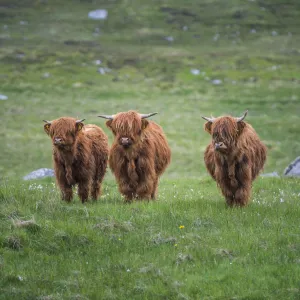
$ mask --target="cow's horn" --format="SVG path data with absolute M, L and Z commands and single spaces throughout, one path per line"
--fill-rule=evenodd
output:
M 202 116 L 203 119 L 211 123 L 213 123 L 215 119 L 216 118 L 211 117 L 213 118 L 210 118 Z
M 154 115 L 158 114 L 158 112 L 153 112 L 155 113 L 144 114 L 140 114 L 141 119 L 148 118 Z
M 105 119 L 113 120 L 114 119 L 114 115 L 101 115 L 97 116 Z
M 84 121 L 86 119 L 82 119 L 80 120 L 76 120 L 76 123 L 80 123 Z
M 49 124 L 51 124 L 51 122 L 46 120 L 42 120 L 46 123 Z
M 244 120 L 247 115 L 248 111 L 249 110 L 246 110 L 243 116 L 242 116 L 238 118 L 236 118 L 237 122 L 240 122 Z

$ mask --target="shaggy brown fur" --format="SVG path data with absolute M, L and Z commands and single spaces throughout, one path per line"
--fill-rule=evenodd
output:
M 125 201 L 130 201 L 134 199 L 155 199 L 157 193 L 157 189 L 159 177 L 163 173 L 170 162 L 171 156 L 171 152 L 165 136 L 161 127 L 152 121 L 148 121 L 135 111 L 121 112 L 114 116 L 112 120 L 107 121 L 106 124 L 112 131 L 115 138 L 110 151 L 109 160 L 109 165 L 118 183 L 120 193 L 125 196 Z
M 219 186 L 229 206 L 244 206 L 248 204 L 251 192 L 252 182 L 263 168 L 266 159 L 267 149 L 261 141 L 252 126 L 243 121 L 238 121 L 238 118 L 234 118 L 229 116 L 225 116 L 212 119 L 204 125 L 205 130 L 212 135 L 212 142 L 207 146 L 204 157 L 207 170 Z
M 62 199 L 68 202 L 72 201 L 73 195 L 72 186 L 78 183 L 78 194 L 82 202 L 86 202 L 90 193 L 92 199 L 96 200 L 101 192 L 101 184 L 106 171 L 109 151 L 108 146 L 108 139 L 102 129 L 95 125 L 85 125 L 81 122 L 84 120 L 77 121 L 73 118 L 67 117 L 63 117 L 46 123 L 44 127 L 45 132 L 51 137 L 53 145 L 53 155 L 54 169 L 57 183 L 61 190 L 62 194 Z

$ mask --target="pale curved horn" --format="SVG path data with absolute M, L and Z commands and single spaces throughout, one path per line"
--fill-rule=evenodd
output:
M 213 118 L 209 118 L 207 117 L 201 116 L 203 119 L 211 123 L 213 123 L 215 120 L 215 118 L 211 117 Z
M 101 115 L 97 116 L 105 119 L 113 120 L 115 116 L 116 115 Z
M 84 121 L 86 119 L 82 119 L 80 120 L 76 120 L 76 123 L 80 123 Z
M 247 115 L 248 111 L 249 110 L 246 110 L 243 116 L 236 118 L 237 122 L 240 122 L 244 120 Z
M 51 124 L 51 122 L 46 120 L 42 120 L 46 123 L 49 124 Z
M 144 114 L 140 114 L 141 119 L 147 118 L 152 116 L 158 114 L 158 112 L 153 112 L 155 113 Z

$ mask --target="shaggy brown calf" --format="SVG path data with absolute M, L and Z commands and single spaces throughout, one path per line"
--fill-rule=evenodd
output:
M 263 168 L 266 158 L 267 150 L 265 146 L 260 140 L 252 126 L 243 121 L 247 114 L 247 110 L 241 118 L 235 118 L 228 116 L 213 118 L 201 117 L 208 121 L 204 126 L 205 130 L 212 135 L 212 142 L 207 146 L 204 157 L 207 170 L 217 183 L 226 199 L 226 203 L 230 206 L 244 206 L 248 204 L 251 192 L 252 182 Z
M 163 173 L 170 162 L 171 156 L 171 152 L 165 136 L 161 127 L 154 122 L 145 119 L 157 113 L 145 114 L 140 114 L 134 111 L 127 112 L 121 112 L 112 116 L 102 115 L 98 117 L 109 119 L 106 123 L 107 127 L 111 129 L 115 138 L 110 151 L 109 160 L 109 165 L 117 180 L 120 193 L 124 195 L 127 202 L 133 199 L 155 199 L 157 192 L 158 180 L 159 176 Z
M 107 168 L 108 152 L 108 139 L 102 129 L 95 125 L 85 125 L 81 122 L 85 120 L 78 120 L 68 117 L 63 117 L 50 122 L 45 120 L 44 131 L 51 137 L 53 145 L 53 155 L 54 169 L 57 183 L 61 190 L 62 194 L 62 199 L 70 202 L 73 197 L 72 186 L 78 183 L 78 194 L 82 202 L 86 202 L 90 192 L 92 199 L 96 200 L 101 192 L 101 184 Z

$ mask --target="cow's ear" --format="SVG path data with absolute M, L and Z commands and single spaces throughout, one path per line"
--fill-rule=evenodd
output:
M 110 129 L 112 129 L 112 125 L 111 127 L 112 123 L 113 120 L 109 120 L 107 121 L 106 122 L 106 126 Z
M 44 125 L 44 130 L 48 136 L 50 133 L 50 128 L 51 124 L 47 123 Z
M 204 128 L 206 132 L 207 131 L 210 135 L 211 133 L 212 122 L 207 122 L 204 124 Z
M 238 127 L 238 133 L 240 134 L 242 132 L 246 125 L 246 123 L 242 121 L 241 121 L 237 123 Z
M 144 119 L 142 119 L 142 130 L 143 130 L 148 126 L 149 122 L 148 120 Z
M 81 122 L 77 122 L 79 123 L 76 123 L 75 128 L 76 129 L 76 133 L 82 130 L 82 129 L 84 125 L 85 124 Z

